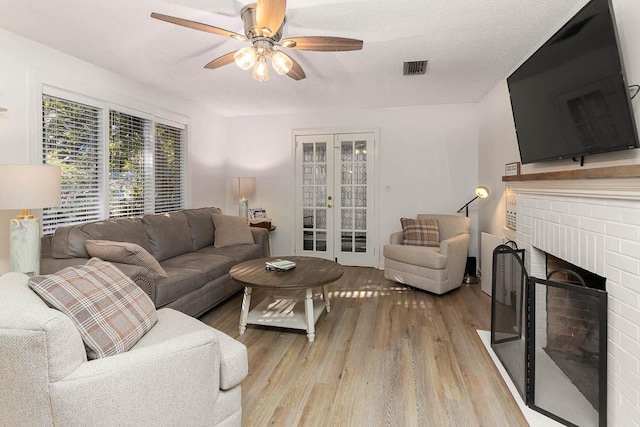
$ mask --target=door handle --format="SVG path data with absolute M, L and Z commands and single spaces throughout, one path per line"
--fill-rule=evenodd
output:
M 327 206 L 328 208 L 332 208 L 333 206 L 333 204 L 332 203 L 328 203 Z

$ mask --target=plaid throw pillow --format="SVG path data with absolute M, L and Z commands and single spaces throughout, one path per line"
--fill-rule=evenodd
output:
M 404 235 L 404 245 L 427 246 L 435 247 L 439 246 L 439 234 L 438 223 L 436 219 L 430 218 L 425 220 L 421 220 L 405 218 L 401 218 L 401 222 Z
M 153 302 L 134 282 L 114 266 L 97 258 L 93 258 L 83 266 L 68 267 L 54 274 L 34 277 L 30 279 L 29 286 L 48 304 L 69 316 L 79 330 L 88 352 L 88 359 L 95 359 L 126 352 L 157 322 L 157 315 Z

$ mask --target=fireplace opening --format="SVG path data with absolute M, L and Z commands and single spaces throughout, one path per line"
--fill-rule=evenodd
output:
M 597 383 L 599 366 L 599 333 L 597 300 L 588 296 L 576 294 L 566 289 L 551 286 L 547 291 L 547 306 L 554 309 L 548 309 L 546 322 L 547 332 L 545 352 L 564 373 L 595 409 L 599 410 L 599 384 Z M 594 273 L 588 271 L 547 253 L 546 258 L 547 274 L 554 273 L 547 277 L 555 282 L 581 286 L 606 291 L 606 279 Z
M 546 266 L 547 278 L 550 272 L 558 270 L 562 270 L 553 275 L 553 280 L 559 282 L 577 285 L 581 285 L 581 282 L 573 275 L 566 272 L 569 271 L 576 273 L 583 281 L 586 287 L 606 291 L 606 278 L 589 271 L 560 258 L 556 257 L 549 253 L 545 253 L 546 261 Z
M 547 276 L 543 278 L 529 277 L 524 266 L 524 250 L 513 249 L 503 245 L 494 250 L 494 264 L 492 306 L 492 348 L 504 366 L 528 406 L 566 425 L 593 426 L 606 426 L 607 295 L 605 278 L 548 254 L 546 258 Z

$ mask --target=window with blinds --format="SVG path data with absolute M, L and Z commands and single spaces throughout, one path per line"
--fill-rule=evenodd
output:
M 62 169 L 61 206 L 43 209 L 43 234 L 52 234 L 59 225 L 69 225 L 102 219 L 101 194 L 102 180 L 100 169 L 103 162 L 101 114 L 103 110 L 95 107 L 43 94 L 42 109 L 43 145 L 43 163 L 47 164 L 60 165 Z
M 184 142 L 185 138 L 185 130 L 179 128 L 159 123 L 156 123 L 155 132 L 154 167 L 155 189 L 155 201 L 154 212 L 159 213 L 178 210 L 184 208 L 184 180 L 185 146 Z
M 109 118 L 109 216 L 113 218 L 139 216 L 152 211 L 152 200 L 151 163 L 147 158 L 151 149 L 153 121 L 117 111 L 110 110 Z
M 70 225 L 116 217 L 134 217 L 152 213 L 159 213 L 183 209 L 185 204 L 186 148 L 186 130 L 178 124 L 172 125 L 156 122 L 151 115 L 124 113 L 125 107 L 110 108 L 107 103 L 69 93 L 69 99 L 59 90 L 53 90 L 53 94 L 42 93 L 42 150 L 44 163 L 62 166 L 62 203 L 60 207 L 48 208 L 43 211 L 43 234 L 52 234 L 59 226 Z

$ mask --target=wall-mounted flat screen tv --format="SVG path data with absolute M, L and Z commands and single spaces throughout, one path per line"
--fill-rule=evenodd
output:
M 507 79 L 522 164 L 567 158 L 575 158 L 590 154 L 635 148 L 640 146 L 619 48 L 612 7 L 609 0 L 592 0 L 581 10 Z

